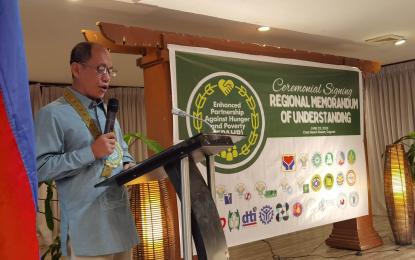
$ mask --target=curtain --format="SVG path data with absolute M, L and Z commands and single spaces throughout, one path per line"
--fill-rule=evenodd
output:
M 115 88 L 109 89 L 103 101 L 107 103 L 109 98 L 117 98 L 120 102 L 120 108 L 117 114 L 117 118 L 120 124 L 123 134 L 132 133 L 140 133 L 146 135 L 146 124 L 144 98 L 144 88 L 124 87 L 122 88 Z M 50 86 L 38 84 L 29 85 L 33 116 L 35 116 L 38 110 L 44 106 L 56 100 L 62 96 L 66 86 Z M 59 221 L 54 220 L 54 230 L 52 233 L 47 226 L 44 214 L 37 214 L 37 232 L 40 246 L 48 246 L 52 243 L 54 238 L 59 234 L 60 226 Z M 147 148 L 145 144 L 140 141 L 136 141 L 129 149 L 130 153 L 137 162 L 139 162 L 147 158 Z M 54 197 L 51 206 L 54 218 L 60 219 L 60 208 L 56 189 L 54 189 Z M 46 186 L 42 185 L 39 189 L 39 212 L 45 212 L 44 203 L 47 193 Z
M 107 105 L 109 98 L 115 98 L 120 101 L 120 105 L 119 110 L 117 114 L 117 120 L 119 121 L 122 131 L 124 135 L 130 133 L 140 133 L 146 136 L 146 131 L 144 95 L 144 88 L 116 88 L 112 89 L 109 89 L 107 93 L 104 98 L 104 101 Z M 142 161 L 147 158 L 147 146 L 140 140 L 135 141 L 131 140 L 129 151 L 133 158 L 138 162 Z
M 401 137 L 414 131 L 414 122 L 415 106 L 414 102 L 415 96 L 415 61 L 382 67 L 380 71 L 376 74 L 371 74 L 364 80 L 365 92 L 365 112 L 368 150 L 372 211 L 374 215 L 387 215 L 385 203 L 383 182 L 384 160 L 381 155 L 385 152 L 385 147 Z M 406 144 L 411 145 L 410 140 Z

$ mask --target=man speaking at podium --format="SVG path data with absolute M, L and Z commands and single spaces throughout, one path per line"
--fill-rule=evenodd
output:
M 128 147 L 123 140 L 119 123 L 115 122 L 114 131 L 103 135 L 106 118 L 106 107 L 102 99 L 109 87 L 110 77 L 115 76 L 117 71 L 113 69 L 111 57 L 107 49 L 97 43 L 83 42 L 78 44 L 72 49 L 70 61 L 73 81 L 72 87 L 65 90 L 64 96 L 41 109 L 34 120 L 38 177 L 39 181 L 55 181 L 57 186 L 61 209 L 61 237 L 63 256 L 67 256 L 71 260 L 97 259 L 102 260 L 131 260 L 132 253 L 131 249 L 139 243 L 139 239 L 129 206 L 127 187 L 112 186 L 103 188 L 94 188 L 95 184 L 134 165 L 134 160 L 128 152 Z

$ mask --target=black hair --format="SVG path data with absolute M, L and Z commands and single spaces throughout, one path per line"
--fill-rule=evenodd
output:
M 92 42 L 82 42 L 80 43 L 79 43 L 72 49 L 70 57 L 70 64 L 77 62 L 81 63 L 82 62 L 84 63 L 88 61 L 91 57 L 91 51 L 94 46 L 99 46 L 105 49 L 107 49 L 105 47 L 100 44 Z M 74 76 L 72 73 L 72 78 L 74 78 Z

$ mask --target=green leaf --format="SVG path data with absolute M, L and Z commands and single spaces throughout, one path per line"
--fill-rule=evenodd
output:
M 129 133 L 131 134 L 127 134 L 123 136 L 123 138 L 127 145 L 129 145 L 131 140 L 133 137 L 139 139 L 141 139 L 142 134 L 138 133 Z
M 157 154 L 163 151 L 164 149 L 159 143 L 155 141 L 150 139 L 139 133 L 130 133 L 132 134 L 127 134 L 123 136 L 123 138 L 127 144 L 128 145 L 133 137 L 142 140 L 149 148 L 149 149 L 153 151 Z
M 415 157 L 415 143 L 413 143 L 410 147 L 410 148 L 406 154 L 410 165 L 412 180 L 413 183 L 415 183 L 415 165 L 414 161 Z
M 154 154 L 157 154 L 163 151 L 164 151 L 164 149 L 159 143 L 144 136 L 141 136 L 141 140 L 148 145 L 149 149 L 150 149 L 156 153 Z
M 54 229 L 54 225 L 53 214 L 51 208 L 51 200 L 53 196 L 52 183 L 53 182 L 48 182 L 47 185 L 47 196 L 44 202 L 45 208 L 45 214 L 46 222 L 48 227 L 52 232 Z
M 127 145 L 129 145 L 132 138 L 132 136 L 126 136 L 125 134 L 124 139 Z
M 405 140 L 412 139 L 410 140 L 415 140 L 415 136 L 408 135 L 403 137 L 402 137 L 394 142 L 394 144 L 400 143 L 404 141 Z

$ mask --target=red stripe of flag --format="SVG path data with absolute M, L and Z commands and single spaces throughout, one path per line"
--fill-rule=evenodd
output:
M 2 126 L 0 136 L 0 228 L 1 232 L 0 237 L 0 260 L 26 260 L 39 259 L 39 249 L 38 240 L 36 234 L 36 211 L 32 210 L 35 204 L 33 200 L 31 189 L 28 178 L 17 144 L 8 120 L 2 95 L 0 91 L 0 125 Z

